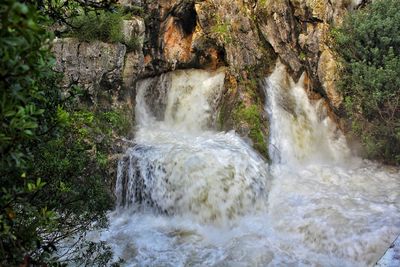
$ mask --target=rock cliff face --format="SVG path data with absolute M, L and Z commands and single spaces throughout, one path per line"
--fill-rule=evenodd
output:
M 71 38 L 66 38 L 55 41 L 54 50 L 57 56 L 57 61 L 56 70 L 60 72 L 64 73 L 64 86 L 68 87 L 75 84 L 81 86 L 87 91 L 89 98 L 88 100 L 95 104 L 101 104 L 102 98 L 114 97 L 121 89 L 120 82 L 122 78 L 122 70 L 124 63 L 124 57 L 126 53 L 126 47 L 120 44 L 109 44 L 100 42 L 88 43 L 80 43 L 76 40 Z M 108 91 L 113 83 L 115 84 L 112 91 Z
M 108 107 L 126 105 L 133 107 L 134 96 L 129 89 L 137 78 L 143 71 L 144 67 L 144 57 L 142 52 L 145 27 L 143 19 L 136 17 L 129 20 L 124 20 L 122 29 L 124 38 L 128 40 L 132 36 L 138 37 L 140 41 L 137 51 L 128 52 L 126 46 L 120 43 L 109 44 L 99 41 L 89 42 L 81 42 L 74 38 L 63 38 L 54 40 L 53 51 L 56 57 L 56 63 L 55 70 L 64 74 L 63 87 L 69 87 L 72 85 L 78 85 L 85 90 L 86 96 L 83 100 L 90 105 Z
M 341 23 L 346 12 L 366 3 L 366 1 L 333 0 L 162 0 L 144 1 L 119 1 L 122 6 L 140 6 L 144 11 L 145 19 L 136 17 L 124 22 L 124 35 L 129 36 L 134 35 L 139 37 L 141 41 L 138 51 L 127 53 L 124 44 L 107 44 L 99 42 L 81 43 L 74 39 L 60 39 L 55 42 L 54 49 L 57 59 L 57 70 L 65 73 L 64 85 L 77 84 L 86 89 L 91 103 L 97 105 L 123 105 L 134 106 L 135 84 L 137 80 L 147 77 L 156 76 L 175 69 L 196 68 L 215 70 L 222 66 L 226 66 L 225 92 L 219 107 L 219 127 L 226 130 L 234 129 L 249 139 L 258 150 L 267 157 L 268 124 L 267 117 L 263 108 L 264 97 L 260 88 L 263 80 L 273 67 L 278 57 L 287 67 L 294 80 L 298 79 L 302 73 L 306 72 L 306 85 L 313 97 L 324 97 L 333 114 L 340 114 L 342 99 L 335 87 L 337 76 L 337 64 L 333 53 L 330 48 L 330 30 Z
M 340 0 L 336 1 L 316 0 L 281 0 L 279 1 L 265 1 L 264 5 L 260 5 L 257 9 L 257 13 L 260 23 L 261 32 L 271 44 L 281 59 L 288 67 L 295 80 L 305 71 L 311 81 L 312 89 L 324 96 L 333 108 L 339 108 L 341 100 L 337 95 L 332 78 L 336 69 L 333 55 L 329 47 L 329 34 L 331 27 L 340 24 L 344 14 L 350 6 L 350 2 Z M 334 100 L 328 97 L 333 95 L 337 96 Z

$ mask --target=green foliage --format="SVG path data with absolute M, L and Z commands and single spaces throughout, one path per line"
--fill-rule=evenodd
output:
M 267 146 L 266 142 L 265 142 L 262 130 L 262 121 L 260 117 L 261 112 L 256 104 L 253 104 L 247 107 L 243 104 L 241 104 L 234 110 L 233 117 L 234 121 L 238 123 L 244 123 L 250 130 L 248 137 L 253 141 L 253 147 L 263 155 L 268 155 Z
M 352 121 L 352 127 L 353 133 L 360 137 L 369 157 L 383 160 L 388 163 L 400 164 L 400 12 L 400 2 L 396 0 L 377 0 L 366 7 L 349 15 L 340 29 L 336 29 L 333 34 L 336 45 L 336 50 L 342 59 L 342 79 L 339 85 L 345 97 L 345 108 Z
M 87 111 L 66 110 L 68 99 L 62 99 L 58 88 L 59 76 L 52 71 L 53 60 L 49 52 L 49 44 L 52 37 L 36 22 L 45 20 L 33 7 L 15 0 L 4 0 L 0 5 L 0 95 L 0 266 L 18 266 L 26 255 L 37 264 L 48 263 L 53 260 L 54 252 L 63 240 L 76 236 L 83 236 L 89 230 L 106 225 L 105 212 L 112 206 L 112 200 L 108 191 L 106 181 L 109 164 L 107 157 L 110 147 L 110 138 L 118 132 L 126 131 L 127 127 L 123 116 L 114 111 L 97 114 Z M 96 258 L 103 261 L 109 258 L 109 250 L 99 245 L 106 254 L 96 253 Z M 88 256 L 84 262 L 92 260 Z
M 125 261 L 121 260 L 110 264 L 110 259 L 112 258 L 112 254 L 111 247 L 107 246 L 106 242 L 102 241 L 98 243 L 88 241 L 80 243 L 80 245 L 75 247 L 75 250 L 70 253 L 77 256 L 73 259 L 64 260 L 67 262 L 72 262 L 74 267 L 76 265 L 81 266 L 106 266 L 117 267 Z
M 0 200 L 0 254 L 1 264 L 18 262 L 28 248 L 40 247 L 41 241 L 36 229 L 43 225 L 51 225 L 55 217 L 54 213 L 48 210 L 45 205 L 36 206 L 30 203 L 38 192 L 42 190 L 45 184 L 41 177 L 31 176 L 31 166 L 33 162 L 33 153 L 32 149 L 36 143 L 40 142 L 39 138 L 51 129 L 56 122 L 55 109 L 51 107 L 59 100 L 57 90 L 48 85 L 55 79 L 54 73 L 48 70 L 51 62 L 48 52 L 44 47 L 49 36 L 35 22 L 41 19 L 34 10 L 19 2 L 10 0 L 6 0 L 0 4 L 0 55 L 1 59 L 0 74 L 0 118 L 1 122 L 0 135 L 0 183 L 1 187 Z
M 75 30 L 71 33 L 73 37 L 75 37 L 82 41 L 86 41 L 88 42 L 96 40 L 100 40 L 106 42 L 123 42 L 122 27 L 123 19 L 120 13 L 105 12 L 89 12 L 89 13 L 78 16 L 72 19 L 71 23 Z
M 130 14 L 144 18 L 146 15 L 146 13 L 143 7 L 141 6 L 135 5 L 137 4 L 133 4 L 129 6 L 125 6 L 123 9 L 123 13 L 126 14 Z
M 69 24 L 68 22 L 70 19 L 80 15 L 84 12 L 84 13 L 96 11 L 102 11 L 106 10 L 110 11 L 115 9 L 116 4 L 117 0 L 106 0 L 92 1 L 70 0 L 24 0 L 25 3 L 36 7 L 37 10 L 43 15 L 50 18 L 49 23 Z
M 231 29 L 231 25 L 225 22 L 220 16 L 216 15 L 216 19 L 215 24 L 211 29 L 212 30 L 212 34 L 215 35 L 218 40 L 224 44 L 227 44 L 232 43 Z
M 299 59 L 302 61 L 305 61 L 307 58 L 306 54 L 302 51 L 301 51 L 299 55 Z
M 83 41 L 90 42 L 95 40 L 99 40 L 110 43 L 124 43 L 129 51 L 135 51 L 140 49 L 140 39 L 136 36 L 132 36 L 129 40 L 125 40 L 122 29 L 123 29 L 123 19 L 127 16 L 121 11 L 117 12 L 103 11 L 93 11 L 72 18 L 70 23 L 72 26 L 72 30 L 69 35 Z
M 122 42 L 126 45 L 128 53 L 130 51 L 140 51 L 142 43 L 140 38 L 137 36 L 133 36 L 128 40 L 126 42 L 126 40 Z
M 56 225 L 63 228 L 57 228 L 56 232 L 60 234 L 54 237 L 54 229 L 41 236 L 48 235 L 47 240 L 56 243 L 57 239 L 70 237 L 79 233 L 83 235 L 88 231 L 97 227 L 104 227 L 106 223 L 105 212 L 112 208 L 113 203 L 111 199 L 109 170 L 115 167 L 108 157 L 111 152 L 113 138 L 117 135 L 126 134 L 131 126 L 125 115 L 120 111 L 113 110 L 104 112 L 95 112 L 87 110 L 66 111 L 59 108 L 58 113 L 64 124 L 58 136 L 39 146 L 35 150 L 35 162 L 34 175 L 40 177 L 46 177 L 48 184 L 44 194 L 38 194 L 33 204 L 38 205 L 43 202 L 56 211 L 58 215 Z M 70 261 L 79 262 L 89 265 L 105 266 L 107 262 L 111 260 L 112 256 L 110 249 L 106 244 L 89 242 L 83 239 L 76 243 L 76 247 L 71 249 L 69 255 L 63 257 Z M 53 260 L 57 260 L 53 254 Z M 64 225 L 73 226 L 69 228 Z

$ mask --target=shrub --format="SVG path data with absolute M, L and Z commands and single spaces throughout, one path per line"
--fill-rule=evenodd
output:
M 361 139 L 362 143 L 369 158 L 379 159 L 391 164 L 400 164 L 400 12 L 400 0 L 377 0 L 364 8 L 348 15 L 341 28 L 335 30 L 333 34 L 336 45 L 336 50 L 342 61 L 342 74 L 339 86 L 345 98 L 345 109 L 352 123 L 352 132 Z
M 132 36 L 129 40 L 125 40 L 122 29 L 123 25 L 123 19 L 127 16 L 121 11 L 116 12 L 104 11 L 91 11 L 84 14 L 71 18 L 72 31 L 68 34 L 73 37 L 77 38 L 81 41 L 92 42 L 90 41 L 98 40 L 110 43 L 124 43 L 129 51 L 135 51 L 140 49 L 140 40 L 138 36 Z
M 89 12 L 86 14 L 76 17 L 72 19 L 72 24 L 74 29 L 71 34 L 72 36 L 77 38 L 82 41 L 86 41 L 88 42 L 96 40 L 100 40 L 104 42 L 123 42 L 122 27 L 123 18 L 120 13 L 108 12 L 97 12 Z
M 87 231 L 102 226 L 107 222 L 105 214 L 113 203 L 105 181 L 107 177 L 106 168 L 108 163 L 105 155 L 110 146 L 110 138 L 114 133 L 110 128 L 123 124 L 124 119 L 112 110 L 101 115 L 86 111 L 66 111 L 67 99 L 62 99 L 58 85 L 60 77 L 52 70 L 53 60 L 49 51 L 51 36 L 36 22 L 45 20 L 34 7 L 15 0 L 5 0 L 0 3 L 0 124 L 0 266 L 19 266 L 25 256 L 32 266 L 44 265 L 53 261 L 54 252 L 66 238 L 84 236 Z M 91 253 L 103 262 L 111 258 L 110 252 L 103 244 L 95 245 L 89 244 L 89 249 L 97 248 L 105 253 Z M 115 131 L 123 131 L 125 126 L 118 126 Z M 86 257 L 84 262 L 90 262 L 90 258 Z

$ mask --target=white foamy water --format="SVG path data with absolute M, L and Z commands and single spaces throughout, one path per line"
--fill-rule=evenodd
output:
M 212 73 L 196 70 L 178 71 L 164 75 L 157 80 L 153 79 L 144 80 L 137 87 L 136 116 L 138 127 L 134 145 L 119 163 L 116 191 L 118 208 L 109 215 L 111 225 L 100 237 L 112 246 L 115 256 L 124 259 L 126 266 L 364 266 L 374 264 L 400 230 L 400 172 L 396 169 L 386 167 L 352 157 L 343 137 L 326 115 L 322 102 L 310 103 L 300 81 L 296 84 L 288 76 L 283 66 L 278 63 L 274 73 L 266 80 L 267 108 L 270 118 L 271 129 L 270 152 L 273 162 L 269 167 L 239 136 L 232 132 L 226 133 L 212 131 L 216 104 L 221 94 L 224 78 L 223 72 Z

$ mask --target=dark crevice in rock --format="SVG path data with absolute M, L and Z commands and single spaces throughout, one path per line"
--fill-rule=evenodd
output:
M 314 17 L 310 17 L 304 18 L 296 17 L 296 20 L 300 23 L 313 23 L 311 24 L 319 23 L 323 23 L 324 21 L 318 18 Z
M 361 2 L 356 8 L 356 9 L 360 9 L 363 8 L 369 4 L 372 3 L 372 0 L 365 0 L 361 1 Z
M 148 15 L 146 21 L 145 19 L 146 26 L 145 41 L 143 49 L 144 54 L 147 55 L 159 56 L 160 52 L 160 46 L 161 46 L 159 41 L 160 29 L 160 12 L 158 6 L 154 7 L 150 5 L 145 5 L 146 9 L 145 10 Z
M 181 2 L 174 6 L 170 12 L 171 16 L 175 17 L 175 23 L 179 24 L 182 30 L 185 35 L 188 35 L 194 32 L 197 22 L 197 14 L 195 8 L 194 2 L 192 1 L 183 0 Z

